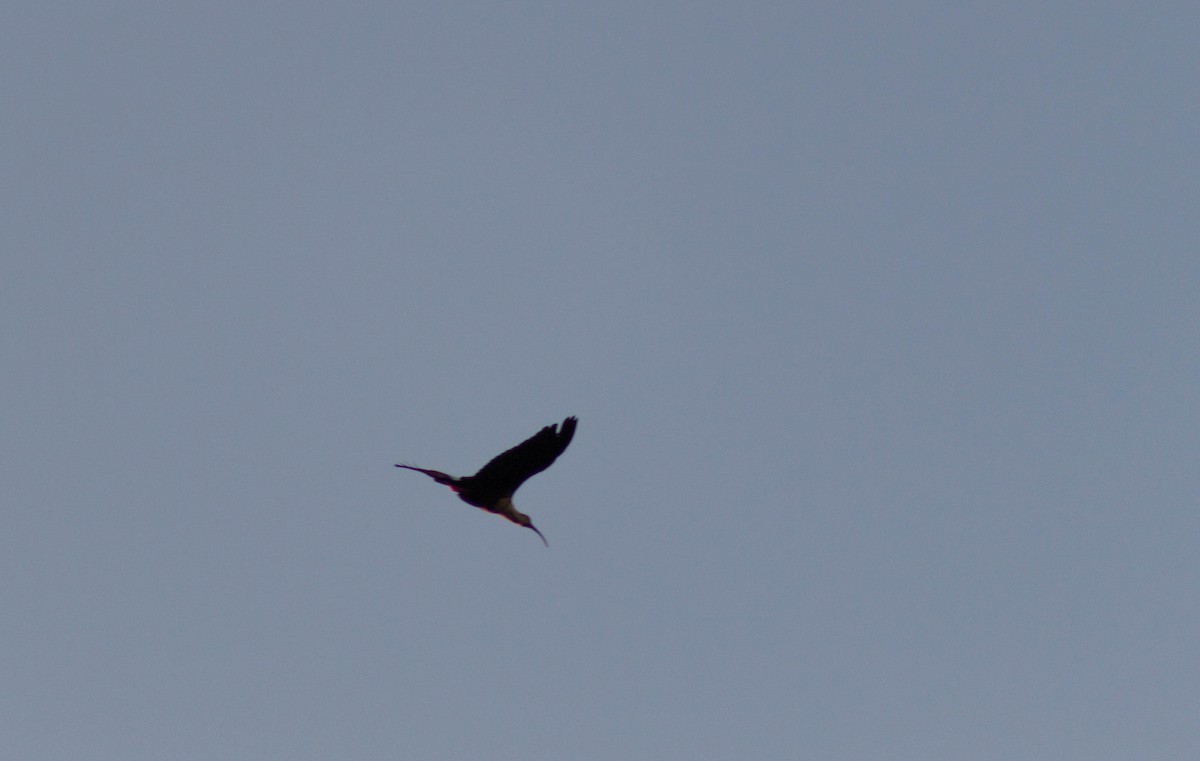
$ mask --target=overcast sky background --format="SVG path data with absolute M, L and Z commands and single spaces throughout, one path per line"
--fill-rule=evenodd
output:
M 14 2 L 2 14 L 0 297 L 1 528 L 0 757 L 7 759 L 1088 759 L 1200 758 L 1200 221 L 1200 10 L 1188 3 L 152 3 Z M 516 496 L 549 541 L 463 504 L 429 479 L 391 467 L 401 461 L 461 474 L 570 413 L 581 418 L 571 449 Z

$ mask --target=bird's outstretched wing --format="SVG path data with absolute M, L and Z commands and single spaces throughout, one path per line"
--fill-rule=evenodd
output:
M 407 469 L 419 472 L 425 474 L 430 477 L 440 484 L 446 485 L 455 488 L 459 479 L 441 472 L 403 464 L 396 464 L 395 467 Z
M 481 468 L 470 480 L 474 488 L 510 497 L 525 480 L 549 467 L 568 446 L 574 436 L 577 420 L 574 416 L 566 418 L 560 426 L 556 424 L 547 426 L 525 441 L 495 457 Z

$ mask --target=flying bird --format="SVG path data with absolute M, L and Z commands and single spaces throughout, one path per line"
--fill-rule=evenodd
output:
M 501 516 L 516 524 L 534 530 L 548 548 L 547 540 L 533 524 L 529 516 L 517 511 L 512 500 L 513 493 L 530 477 L 545 470 L 564 452 L 575 434 L 577 418 L 572 416 L 566 418 L 561 425 L 555 424 L 543 427 L 540 431 L 523 442 L 493 458 L 473 476 L 456 477 L 437 471 L 400 464 L 394 466 L 421 472 L 453 490 L 462 500 L 471 505 Z

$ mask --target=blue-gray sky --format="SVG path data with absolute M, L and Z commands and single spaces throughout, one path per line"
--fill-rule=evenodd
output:
M 15 3 L 0 24 L 3 183 L 0 276 L 2 494 L 0 758 L 107 759 L 1177 759 L 1200 755 L 1200 477 L 1200 122 L 1196 8 L 1184 3 L 260 3 L 117 3 Z M 551 542 L 469 507 L 397 461 L 462 473 L 569 413 L 582 421 L 571 449 L 516 496 Z

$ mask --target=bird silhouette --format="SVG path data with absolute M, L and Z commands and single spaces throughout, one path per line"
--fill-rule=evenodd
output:
M 571 415 L 560 424 L 548 425 L 523 442 L 493 458 L 472 476 L 456 477 L 437 471 L 401 464 L 394 466 L 419 472 L 450 488 L 466 503 L 503 517 L 516 524 L 533 530 L 548 548 L 548 541 L 533 524 L 529 516 L 517 511 L 512 500 L 513 493 L 530 477 L 545 470 L 561 455 L 573 438 L 578 419 Z

